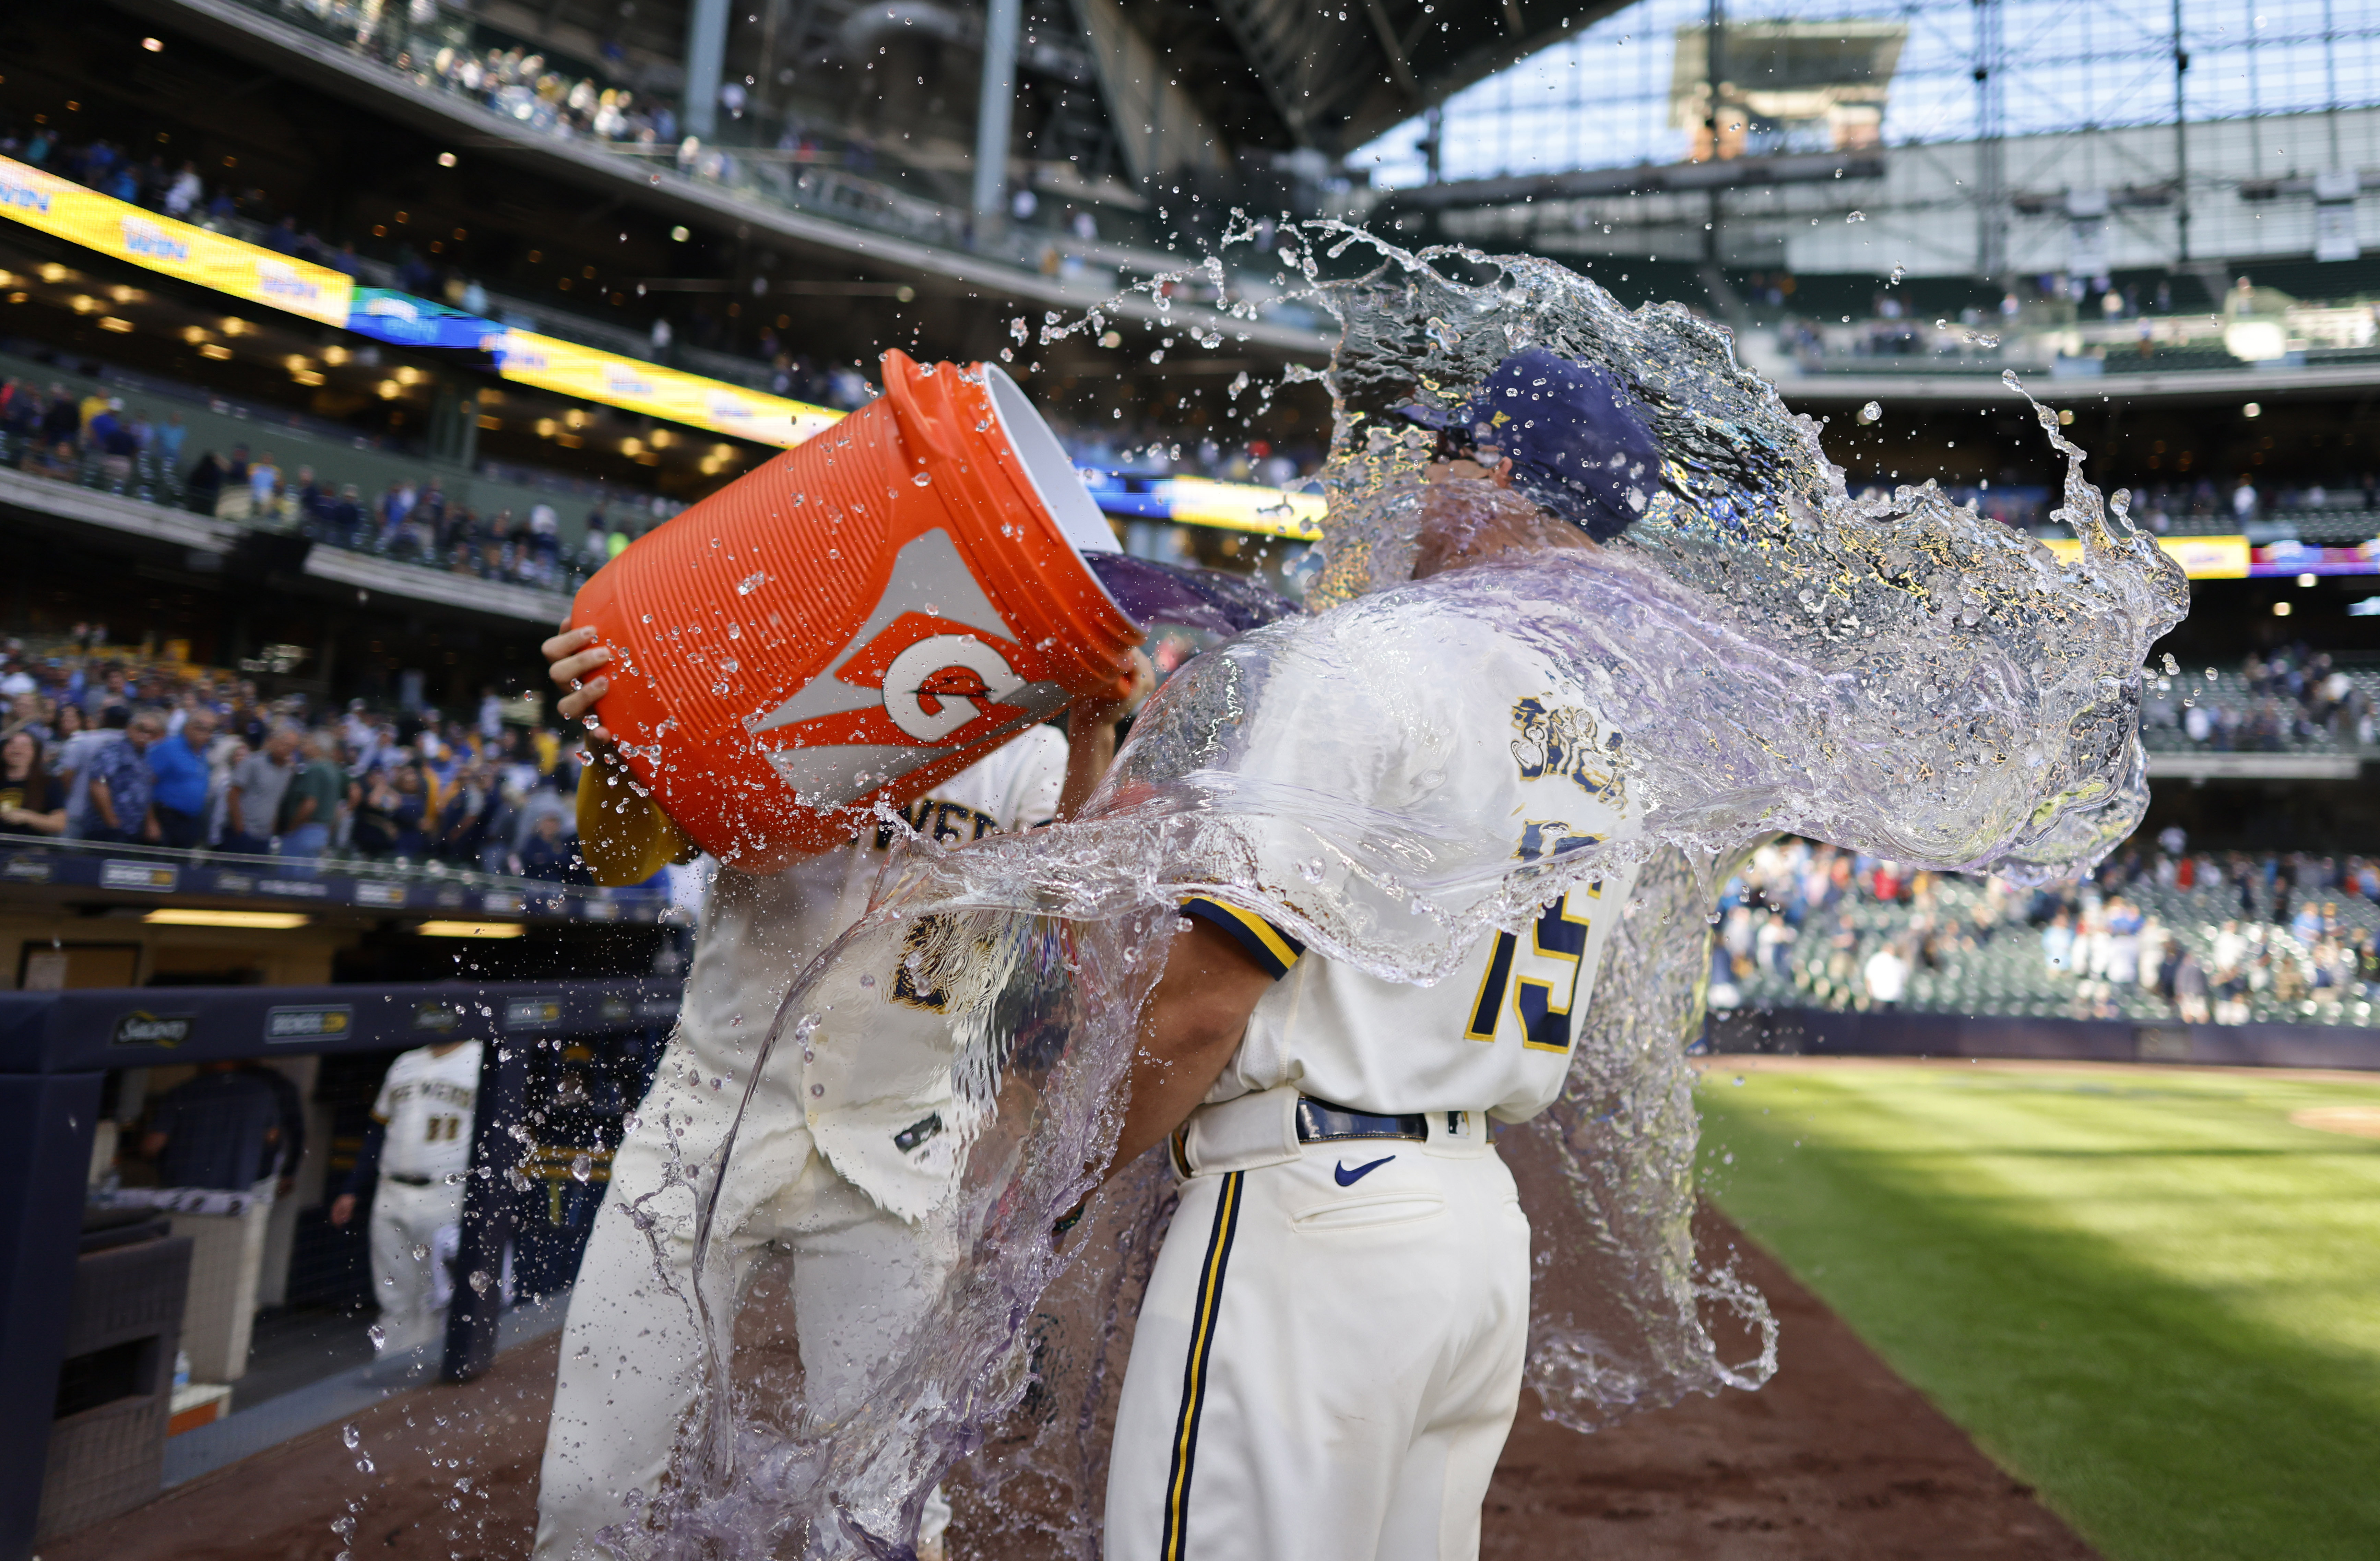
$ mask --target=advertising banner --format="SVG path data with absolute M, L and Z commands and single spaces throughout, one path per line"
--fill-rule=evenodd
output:
M 2159 537 L 2159 546 L 2183 567 L 2186 577 L 2192 579 L 2245 579 L 2252 574 L 2252 549 L 2244 535 L 2215 536 Z M 2061 560 L 2070 561 L 2080 556 L 2082 543 L 2070 538 L 2046 539 L 2045 544 Z M 2253 573 L 2279 572 L 2256 566 Z
M 147 211 L 14 161 L 0 157 L 0 216 L 153 271 L 188 280 L 247 300 L 340 326 L 348 324 L 353 282 L 346 274 L 289 257 Z
M 1293 493 L 1269 487 L 1227 482 L 1196 477 L 1177 477 L 1168 480 L 1168 517 L 1177 522 L 1221 528 L 1309 542 L 1319 538 L 1319 523 L 1328 506 L 1322 495 Z
M 359 286 L 355 288 L 349 314 L 344 324 L 347 330 L 395 344 L 429 348 L 479 349 L 488 337 L 502 334 L 504 327 L 490 320 L 437 302 L 393 289 Z
M 506 330 L 492 343 L 503 378 L 573 397 L 589 400 L 725 434 L 784 447 L 795 445 L 839 421 L 842 414 L 830 409 L 674 371 L 565 341 L 517 330 Z

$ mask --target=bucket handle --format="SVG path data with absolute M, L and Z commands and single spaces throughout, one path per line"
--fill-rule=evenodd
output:
M 958 455 L 947 433 L 947 414 L 939 418 L 920 404 L 918 380 L 926 376 L 917 363 L 906 354 L 896 348 L 886 350 L 881 360 L 886 393 L 905 443 L 913 449 L 944 462 L 954 461 Z M 954 373 L 957 366 L 946 364 L 941 367 Z M 941 395 L 946 403 L 951 397 L 946 388 Z

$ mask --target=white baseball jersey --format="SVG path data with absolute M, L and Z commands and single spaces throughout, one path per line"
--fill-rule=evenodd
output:
M 849 846 L 805 859 L 772 875 L 720 872 L 705 908 L 683 1002 L 679 1038 L 706 1069 L 740 1078 L 795 975 L 860 915 L 895 833 L 889 828 L 866 831 Z M 1038 825 L 1054 817 L 1062 787 L 1067 751 L 1064 736 L 1038 724 L 904 811 L 917 833 L 951 845 Z M 872 1113 L 866 1128 L 836 1134 L 831 1119 L 820 1140 L 836 1169 L 887 1207 L 914 1210 L 915 1195 L 893 1195 L 890 1182 L 915 1178 L 911 1152 L 922 1140 L 895 1146 L 892 1134 L 876 1132 Z M 804 1086 L 801 1108 L 812 1120 L 880 1103 Z M 895 1125 L 904 1128 L 933 1114 L 930 1101 Z M 931 1027 L 947 1059 L 946 1030 L 935 1015 Z
M 1633 868 L 1563 894 L 1524 933 L 1482 937 L 1455 973 L 1428 987 L 1382 980 L 1342 962 L 1305 955 L 1303 945 L 1259 916 L 1205 898 L 1185 902 L 1185 913 L 1214 921 L 1280 981 L 1257 1005 L 1242 1044 L 1207 1098 L 1214 1104 L 1287 1084 L 1331 1104 L 1385 1115 L 1462 1108 L 1514 1123 L 1536 1114 L 1560 1093 L 1613 921 L 1623 909 L 1636 876 Z M 1364 806 L 1388 808 L 1434 792 L 1460 799 L 1480 827 L 1502 832 L 1516 860 L 1547 860 L 1592 842 L 1642 833 L 1612 757 L 1616 735 L 1604 727 L 1576 680 L 1555 664 L 1499 639 L 1483 641 L 1484 663 L 1469 667 L 1460 688 L 1414 691 L 1432 741 L 1390 753 L 1379 772 L 1348 776 L 1330 735 L 1343 722 L 1268 689 L 1241 770 L 1330 789 Z M 1267 882 L 1296 884 L 1289 862 L 1259 861 Z
M 441 1057 L 426 1047 L 404 1053 L 391 1065 L 372 1109 L 372 1118 L 385 1127 L 381 1169 L 382 1175 L 426 1178 L 435 1182 L 468 1170 L 481 1058 L 481 1043 L 470 1040 Z

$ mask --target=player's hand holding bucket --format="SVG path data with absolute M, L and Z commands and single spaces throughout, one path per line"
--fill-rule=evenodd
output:
M 1112 533 L 1050 431 L 1012 381 L 995 366 L 920 365 L 896 350 L 883 357 L 886 395 L 638 541 L 579 591 L 570 621 L 610 652 L 596 713 L 634 775 L 691 841 L 737 869 L 759 872 L 842 842 L 878 804 L 906 803 L 1078 698 L 1114 698 L 1131 688 L 1140 629 L 1087 563 L 1087 555 L 1115 554 Z

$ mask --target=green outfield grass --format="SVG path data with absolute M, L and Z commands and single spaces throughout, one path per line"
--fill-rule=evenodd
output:
M 2291 1113 L 2324 1106 L 2380 1106 L 2380 1082 L 2155 1068 L 2006 1068 L 1933 1065 L 1826 1065 L 1741 1073 L 1719 1057 L 1703 1080 L 1705 1189 L 1888 1361 L 2114 1561 L 2380 1557 L 2380 1142 L 2292 1126 Z

